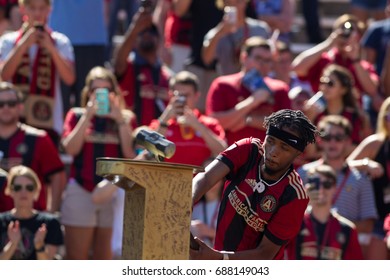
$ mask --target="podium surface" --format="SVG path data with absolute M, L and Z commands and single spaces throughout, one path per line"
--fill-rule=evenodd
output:
M 189 233 L 192 203 L 191 198 L 193 173 L 204 169 L 200 167 L 190 165 L 110 158 L 97 158 L 97 175 L 102 176 L 125 190 L 125 205 L 124 213 L 122 258 L 132 260 L 182 260 L 189 258 Z

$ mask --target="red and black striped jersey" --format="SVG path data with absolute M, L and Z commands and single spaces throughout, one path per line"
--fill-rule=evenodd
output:
M 282 258 L 283 246 L 299 232 L 303 216 L 309 200 L 298 173 L 291 166 L 281 180 L 274 184 L 266 185 L 264 190 L 258 191 L 255 184 L 260 181 L 259 168 L 262 155 L 262 147 L 257 144 L 260 149 L 253 149 L 252 142 L 259 143 L 259 139 L 246 138 L 237 142 L 219 155 L 218 159 L 226 164 L 231 170 L 226 179 L 223 197 L 221 202 L 214 248 L 218 250 L 239 251 L 253 249 L 259 245 L 264 235 L 273 242 L 282 247 L 275 258 Z M 245 178 L 236 180 L 240 173 L 244 172 L 242 168 L 248 162 L 255 162 L 246 172 Z

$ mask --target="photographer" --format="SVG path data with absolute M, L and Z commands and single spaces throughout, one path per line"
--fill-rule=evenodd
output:
M 23 16 L 24 22 L 20 30 L 3 35 L 0 40 L 0 75 L 2 80 L 7 81 L 12 81 L 24 94 L 26 99 L 25 108 L 26 123 L 33 126 L 47 130 L 55 143 L 58 144 L 59 136 L 62 132 L 64 111 L 60 82 L 61 79 L 65 84 L 70 85 L 75 81 L 74 58 L 73 48 L 69 40 L 64 34 L 53 31 L 46 24 L 51 8 L 51 0 L 19 0 L 20 9 Z
M 198 79 L 194 74 L 183 70 L 170 79 L 170 100 L 168 105 L 160 117 L 152 122 L 150 127 L 163 135 L 169 140 L 175 143 L 176 147 L 176 151 L 173 157 L 165 161 L 170 162 L 195 165 L 201 166 L 205 160 L 212 156 L 216 156 L 221 151 L 226 148 L 225 135 L 224 131 L 217 121 L 213 118 L 202 115 L 195 107 L 196 101 L 200 97 Z
M 335 21 L 332 32 L 326 40 L 319 44 L 303 52 L 296 57 L 292 63 L 293 69 L 301 79 L 310 81 L 313 91 L 316 92 L 319 90 L 320 78 L 325 67 L 332 63 L 345 67 L 350 71 L 355 81 L 354 91 L 357 98 L 361 101 L 364 95 L 372 99 L 374 107 L 377 111 L 383 99 L 378 93 L 379 78 L 372 64 L 360 58 L 360 40 L 365 27 L 363 23 L 353 16 L 348 14 L 344 14 Z

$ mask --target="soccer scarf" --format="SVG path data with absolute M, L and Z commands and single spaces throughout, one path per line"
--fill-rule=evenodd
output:
M 13 83 L 24 93 L 26 111 L 25 115 L 27 123 L 42 128 L 53 128 L 53 116 L 55 92 L 55 78 L 56 72 L 54 63 L 47 50 L 39 47 L 38 48 L 32 67 L 30 67 L 30 56 L 28 51 L 23 55 L 22 60 L 17 69 L 13 77 Z M 18 31 L 19 33 L 15 42 L 15 46 L 23 36 L 27 30 L 25 26 Z

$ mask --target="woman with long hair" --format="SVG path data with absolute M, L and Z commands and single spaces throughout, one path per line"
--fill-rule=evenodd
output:
M 85 86 L 82 92 L 82 108 L 73 108 L 67 113 L 62 138 L 62 144 L 66 152 L 74 158 L 70 171 L 70 176 L 68 185 L 65 191 L 61 210 L 62 222 L 65 226 L 65 235 L 66 255 L 68 259 L 112 259 L 111 243 L 112 227 L 112 200 L 99 204 L 94 203 L 92 199 L 92 191 L 100 184 L 110 184 L 109 182 L 96 175 L 96 157 L 113 157 L 134 158 L 134 154 L 131 133 L 135 123 L 135 116 L 131 111 L 125 110 L 125 104 L 114 75 L 108 70 L 102 67 L 93 67 L 86 78 Z
M 383 175 L 373 179 L 374 192 L 379 218 L 374 227 L 373 235 L 371 239 L 370 250 L 371 259 L 386 259 L 387 256 L 386 245 L 384 241 L 385 233 L 383 227 L 385 218 L 390 212 L 390 96 L 383 103 L 379 111 L 377 122 L 377 127 L 376 132 L 363 140 L 349 156 L 347 160 L 369 159 L 373 160 L 381 164 L 384 170 Z

